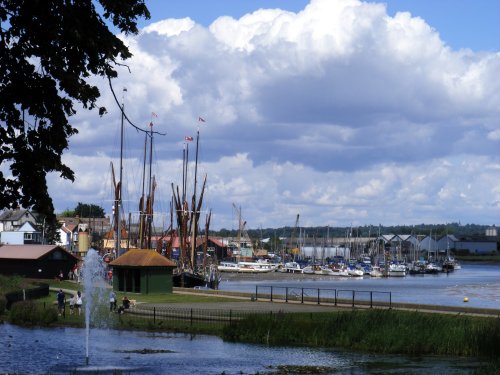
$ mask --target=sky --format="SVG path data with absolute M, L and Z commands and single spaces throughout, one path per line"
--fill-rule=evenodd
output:
M 200 135 L 199 147 L 198 182 L 208 175 L 202 216 L 212 209 L 211 229 L 237 229 L 238 210 L 250 229 L 293 226 L 298 213 L 301 226 L 334 226 L 439 224 L 452 222 L 499 225 L 500 209 L 500 2 L 493 0 L 392 0 L 383 2 L 350 0 L 284 0 L 254 1 L 236 0 L 188 1 L 172 0 L 164 2 L 146 1 L 153 17 L 141 23 L 139 36 L 121 36 L 133 54 L 111 85 L 132 123 L 146 130 L 152 121 L 154 131 L 152 172 L 156 179 L 155 220 L 158 225 L 169 226 L 172 187 L 181 184 L 183 149 L 189 144 L 189 189 L 193 189 L 195 142 L 185 142 L 184 137 Z M 74 184 L 49 175 L 49 188 L 57 212 L 75 207 L 78 202 L 99 204 L 110 214 L 113 203 L 111 161 L 118 181 L 120 152 L 120 113 L 107 81 L 93 78 L 101 93 L 100 103 L 109 110 L 105 116 L 82 109 L 70 120 L 80 133 L 72 137 L 63 159 L 77 174 Z M 144 135 L 126 123 L 124 127 L 123 169 L 123 213 L 136 218 L 142 186 Z

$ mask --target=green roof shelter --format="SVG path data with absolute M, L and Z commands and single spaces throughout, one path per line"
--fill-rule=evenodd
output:
M 173 270 L 177 266 L 174 262 L 166 258 L 153 250 L 135 249 L 129 251 L 109 263 L 113 268 L 113 290 L 124 292 L 140 293 L 144 294 L 153 293 L 172 293 L 173 284 L 172 280 Z

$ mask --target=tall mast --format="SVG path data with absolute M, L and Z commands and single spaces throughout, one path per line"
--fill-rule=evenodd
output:
M 119 175 L 118 192 L 118 196 L 116 202 L 116 238 L 115 246 L 116 256 L 119 256 L 119 251 L 121 247 L 121 223 L 120 214 L 122 199 L 122 189 L 123 167 L 123 149 L 124 127 L 124 93 L 127 91 L 125 87 L 122 94 L 121 117 L 121 126 L 120 149 L 120 162 Z
M 145 188 L 146 161 L 147 153 L 146 155 L 147 149 L 147 139 L 148 135 L 145 132 L 144 151 L 143 163 L 142 184 L 142 190 L 139 211 L 140 216 L 139 221 L 139 245 L 141 249 L 144 248 L 144 241 L 145 221 L 145 209 L 144 204 L 145 204 L 144 200 Z
M 148 217 L 148 229 L 147 227 L 148 234 L 147 241 L 148 249 L 152 248 L 151 247 L 152 223 L 153 219 L 154 189 L 152 178 L 152 162 L 153 140 L 153 123 L 151 123 L 150 141 L 149 164 L 149 175 L 148 182 L 149 186 L 148 191 L 149 191 L 148 196 L 148 205 L 147 209 Z
M 196 243 L 198 223 L 199 214 L 197 208 L 197 199 L 196 195 L 197 189 L 197 166 L 198 162 L 199 140 L 199 128 L 197 131 L 197 136 L 195 158 L 194 186 L 193 190 L 192 207 L 193 212 L 192 213 L 191 228 L 192 232 L 191 247 L 191 264 L 194 272 L 195 268 Z

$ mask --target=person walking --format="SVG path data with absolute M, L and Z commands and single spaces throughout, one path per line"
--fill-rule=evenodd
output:
M 60 316 L 63 314 L 65 305 L 65 294 L 61 288 L 57 294 L 57 298 L 59 315 Z
M 70 315 L 73 315 L 74 311 L 74 309 L 76 301 L 76 295 L 73 294 L 70 299 L 69 303 L 70 309 Z
M 114 291 L 111 291 L 109 295 L 110 308 L 110 312 L 115 311 L 116 311 L 117 307 L 116 299 L 116 295 Z
M 77 292 L 76 300 L 75 304 L 78 312 L 78 315 L 81 315 L 82 302 L 82 295 L 80 291 Z

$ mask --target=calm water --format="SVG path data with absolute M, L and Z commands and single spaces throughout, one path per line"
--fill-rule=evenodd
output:
M 371 278 L 367 275 L 363 278 L 339 278 L 323 276 L 284 274 L 277 279 L 266 279 L 266 274 L 254 275 L 249 279 L 241 280 L 227 276 L 220 285 L 220 289 L 225 290 L 251 292 L 255 292 L 256 285 L 262 288 L 262 294 L 270 291 L 263 286 L 284 286 L 302 288 L 319 288 L 324 289 L 333 288 L 345 290 L 392 292 L 392 302 L 422 303 L 426 304 L 456 306 L 463 305 L 464 297 L 468 297 L 469 301 L 466 306 L 477 307 L 500 308 L 500 264 L 486 264 L 464 263 L 461 269 L 447 274 L 443 273 L 435 275 L 408 275 L 403 278 L 394 277 L 384 278 Z M 378 298 L 384 300 L 385 296 Z
M 85 366 L 85 330 L 70 328 L 42 329 L 26 329 L 3 323 L 0 327 L 0 373 L 33 374 L 63 374 L 88 373 L 111 374 L 117 369 L 126 374 L 225 374 L 271 374 L 269 366 L 288 365 L 307 365 L 324 366 L 332 369 L 331 374 L 471 374 L 478 363 L 470 359 L 446 359 L 429 357 L 413 358 L 401 356 L 384 356 L 305 348 L 273 347 L 223 342 L 220 338 L 209 336 L 194 336 L 164 333 L 158 334 L 139 332 L 104 330 L 91 330 L 89 364 Z M 140 354 L 135 352 L 143 349 L 161 350 L 170 352 L 154 354 Z

